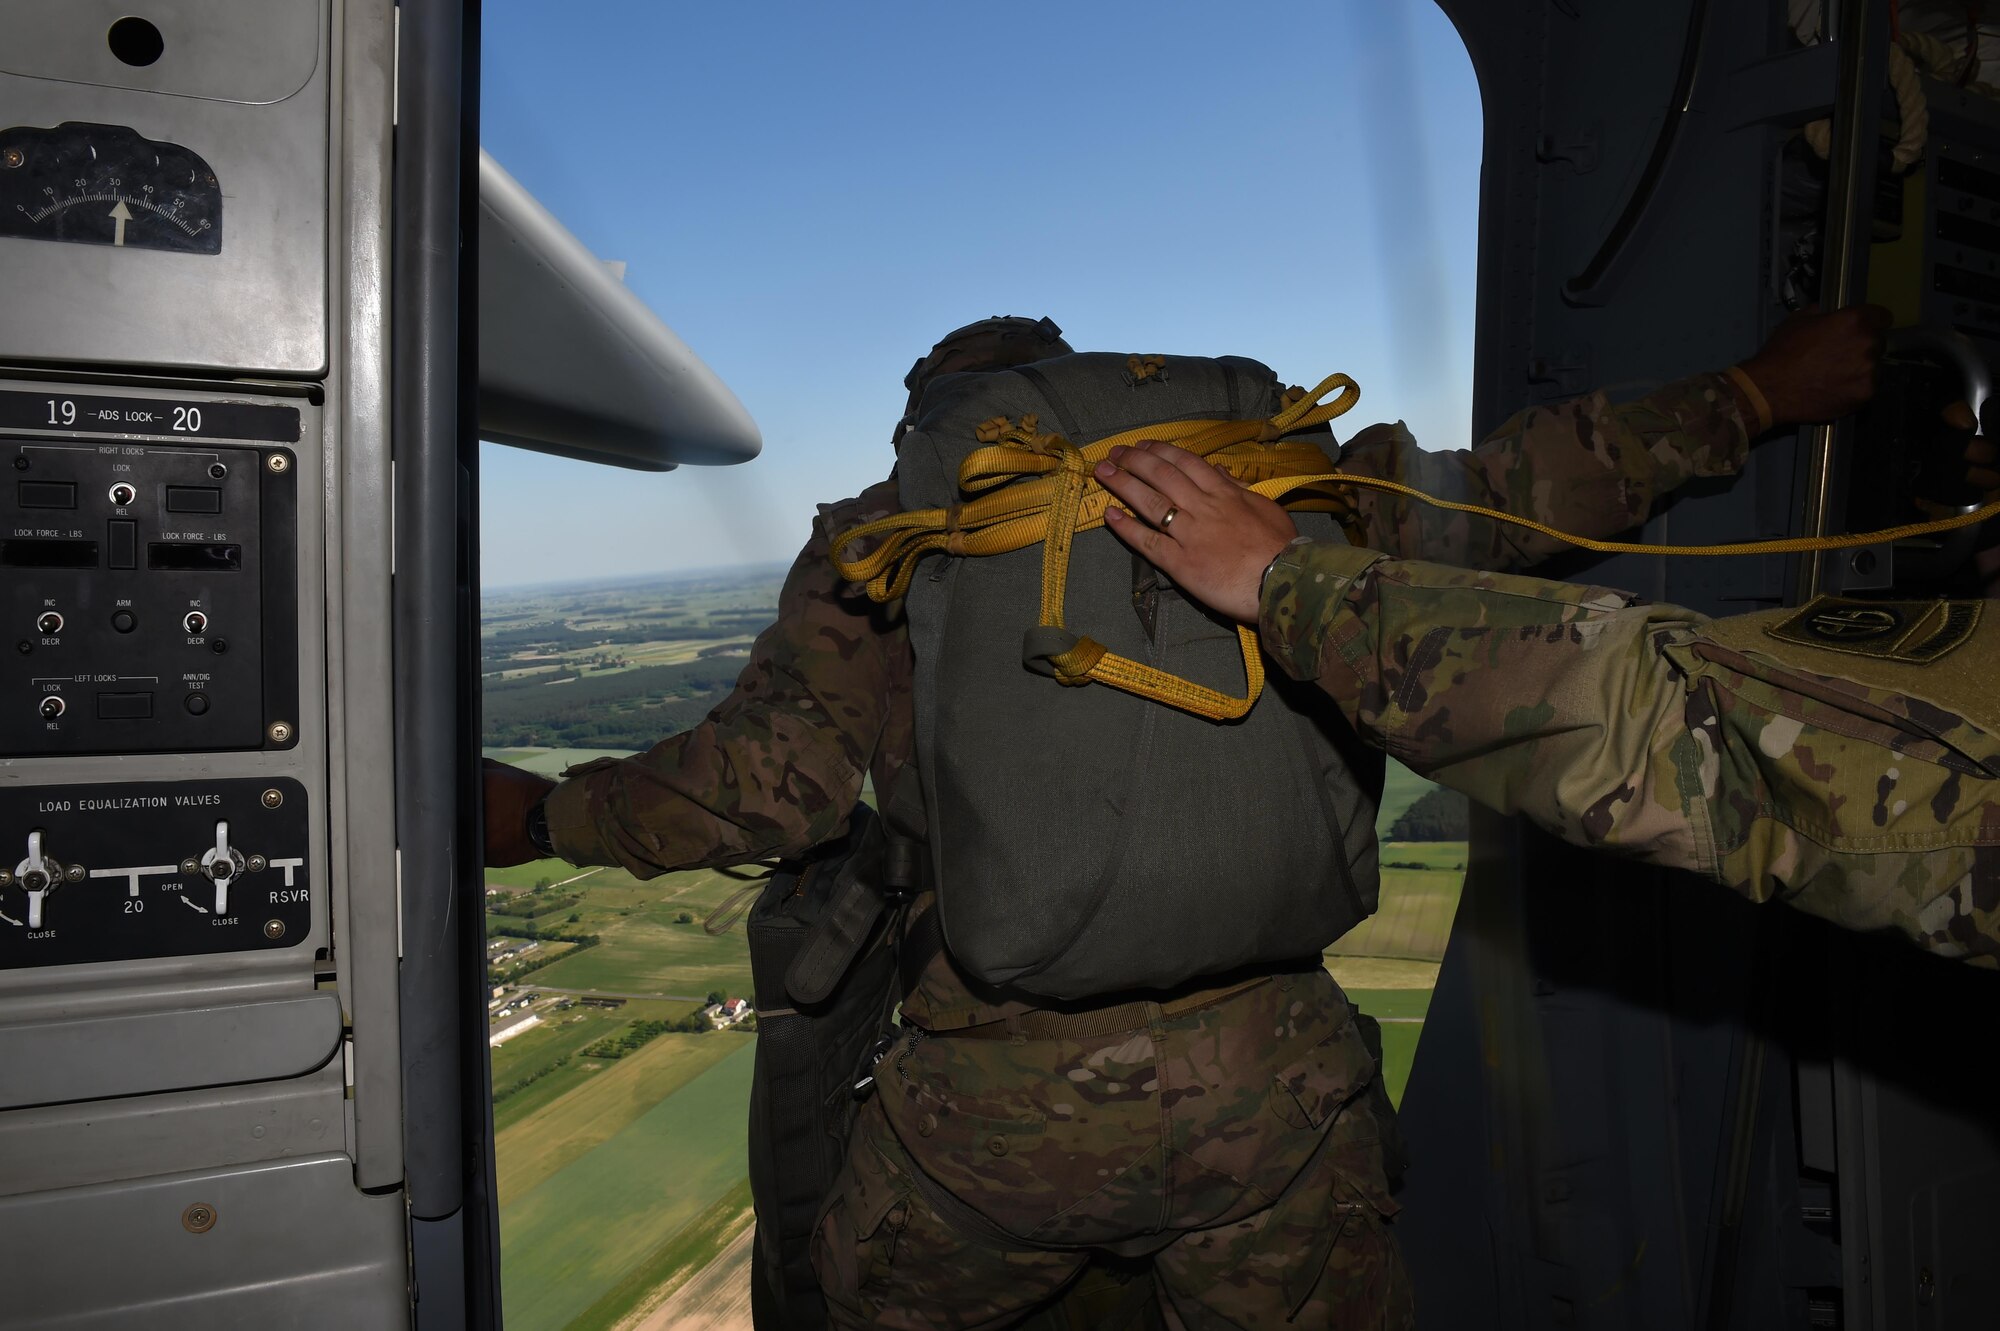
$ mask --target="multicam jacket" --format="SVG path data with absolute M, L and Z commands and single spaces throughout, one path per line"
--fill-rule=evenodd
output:
M 1937 955 L 2000 967 L 2000 708 L 1993 686 L 2000 633 L 1990 602 L 1817 600 L 1805 607 L 1714 620 L 1613 590 L 1401 561 L 1335 543 L 1296 541 L 1269 570 L 1260 607 L 1260 640 L 1292 677 L 1319 682 L 1366 739 L 1417 771 L 1501 812 L 1520 813 L 1568 842 L 1701 874 L 1757 902 L 1776 899 L 1854 931 L 1895 930 Z
M 812 537 L 787 575 L 776 621 L 757 641 L 734 692 L 699 725 L 631 758 L 593 762 L 571 770 L 546 803 L 553 849 L 574 864 L 617 864 L 638 876 L 799 854 L 840 832 L 868 774 L 886 792 L 912 756 L 911 654 L 898 605 L 879 606 L 837 577 L 826 555 L 831 534 L 901 510 L 893 478 L 846 502 L 822 507 Z M 1670 384 L 1634 402 L 1614 406 L 1603 394 L 1524 411 L 1472 450 L 1424 452 L 1401 424 L 1370 426 L 1340 452 L 1343 469 L 1402 481 L 1433 495 L 1500 508 L 1579 534 L 1604 537 L 1638 524 L 1666 494 L 1697 476 L 1730 476 L 1742 468 L 1749 442 L 1741 406 L 1725 376 L 1705 373 Z M 1564 547 L 1516 528 L 1371 491 L 1357 491 L 1344 526 L 1357 545 L 1485 569 L 1526 566 Z M 978 994 L 940 958 L 904 1010 L 915 1020 L 938 1028 L 990 1020 L 1021 1007 Z

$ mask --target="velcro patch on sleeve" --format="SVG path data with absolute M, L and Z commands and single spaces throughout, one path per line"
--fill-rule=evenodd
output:
M 1816 648 L 1919 665 L 1934 663 L 1970 638 L 1979 623 L 1983 602 L 1936 600 L 1906 601 L 1864 600 L 1821 595 L 1789 617 L 1767 627 L 1765 631 L 1774 638 Z

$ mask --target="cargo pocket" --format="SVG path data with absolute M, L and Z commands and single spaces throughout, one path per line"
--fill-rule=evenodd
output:
M 1389 1221 L 1396 1209 L 1381 1166 L 1377 1124 L 1365 1096 L 1355 1096 L 1325 1130 L 1310 1161 L 1266 1210 L 1205 1235 L 1193 1235 L 1160 1255 L 1160 1274 L 1176 1303 L 1205 1307 L 1225 1326 L 1273 1326 L 1288 1324 L 1338 1330 L 1404 1331 L 1412 1325 L 1410 1289 Z
M 1352 1101 L 1377 1075 L 1377 1064 L 1356 1021 L 1350 1018 L 1332 1035 L 1275 1075 L 1269 1093 L 1269 1106 L 1288 1126 L 1303 1130 L 1319 1129 Z
M 1310 1191 L 1318 1194 L 1318 1223 L 1307 1227 L 1306 1259 L 1285 1273 L 1284 1290 L 1289 1314 L 1304 1324 L 1334 1328 L 1407 1328 L 1413 1319 L 1410 1285 L 1389 1223 L 1400 1208 L 1391 1195 L 1383 1160 L 1382 1129 L 1368 1096 L 1356 1096 L 1334 1124 L 1317 1167 L 1309 1171 Z
M 855 1308 L 869 1289 L 881 1287 L 893 1265 L 897 1241 L 909 1220 L 912 1203 L 910 1182 L 893 1177 L 874 1144 L 857 1142 L 815 1235 L 813 1265 L 826 1297 L 841 1307 Z

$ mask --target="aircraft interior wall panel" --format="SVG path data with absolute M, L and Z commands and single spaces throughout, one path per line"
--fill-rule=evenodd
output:
M 1465 992 L 1470 1007 L 1434 1011 L 1404 1105 L 1415 1161 L 1407 1202 L 1412 1270 L 1427 1292 L 1454 1289 L 1464 1268 L 1491 1265 L 1492 1300 L 1435 1294 L 1419 1312 L 1427 1328 L 1662 1327 L 1710 1325 L 1718 1219 L 1733 1214 L 1731 1290 L 1717 1326 L 1804 1325 L 1807 1293 L 1782 1284 L 1793 1269 L 1798 1187 L 1786 1132 L 1769 1094 L 1755 1098 L 1747 1149 L 1732 1145 L 1746 1057 L 1743 1021 L 1758 935 L 1745 929 L 1750 907 L 1685 880 L 1639 881 L 1485 819 L 1438 997 Z M 1476 400 L 1490 411 L 1482 430 L 1523 406 L 1609 386 L 1631 397 L 1668 378 L 1741 360 L 1780 315 L 1770 280 L 1767 230 L 1776 130 L 1735 121 L 1723 101 L 1731 72 L 1762 55 L 1778 31 L 1762 6 L 1712 5 L 1697 98 L 1647 215 L 1596 292 L 1566 299 L 1562 284 L 1583 270 L 1632 192 L 1665 110 L 1687 26 L 1687 6 L 1447 5 L 1472 44 L 1488 106 Z M 1723 498 L 1700 484 L 1646 530 L 1648 539 L 1693 541 L 1779 534 L 1793 509 L 1789 442 L 1762 444 L 1747 478 Z M 1555 571 L 1717 611 L 1780 593 L 1782 575 L 1765 560 L 1681 566 L 1659 558 L 1577 559 L 1557 560 Z M 1490 1147 L 1484 1214 L 1465 1213 L 1468 1130 Z M 1529 104 L 1540 107 L 1535 155 L 1492 138 Z M 1430 1152 L 1458 1163 L 1451 1177 L 1425 1176 Z M 1783 1052 L 1768 1061 L 1761 1082 L 1788 1082 Z
M 364 1194 L 353 1188 L 352 1163 L 344 1154 L 324 1154 L 222 1170 L 198 1171 L 0 1199 L 0 1246 L 35 1259 L 12 1264 L 0 1310 L 0 1326 L 78 1331 L 214 1331 L 218 1328 L 285 1328 L 289 1331 L 353 1331 L 404 1325 L 409 1315 L 402 1198 Z
M 0 1174 L 0 1196 L 325 1154 L 343 1146 L 346 1083 L 340 1058 L 334 1057 L 310 1073 L 285 1080 L 55 1105 L 0 1114 L 0 1157 L 9 1163 Z
M 1484 819 L 1466 894 L 1403 1109 L 1414 1155 L 1403 1225 L 1425 1326 L 1463 1328 L 1767 1326 L 1950 1327 L 1991 1324 L 1990 1265 L 1965 1258 L 1992 1229 L 1992 1087 L 1983 1090 L 1984 1120 L 1957 1102 L 1983 1076 L 1927 1024 L 1919 1040 L 1896 1034 L 1929 1012 L 1980 1010 L 1981 977 L 1962 978 L 1890 941 L 1835 938 L 1824 926 L 1675 877 L 1641 881 Z M 1778 320 L 1778 150 L 1820 95 L 1830 101 L 1833 62 L 1792 55 L 1775 6 L 1711 4 L 1698 91 L 1672 165 L 1596 306 L 1565 299 L 1561 283 L 1579 270 L 1638 180 L 1687 29 L 1688 6 L 1447 4 L 1472 48 L 1487 104 L 1476 401 L 1485 430 L 1524 405 L 1614 383 L 1643 384 L 1741 359 Z M 1649 540 L 1716 540 L 1785 533 L 1796 520 L 1791 439 L 1761 443 L 1746 479 L 1723 495 L 1699 485 L 1646 530 Z M 1558 570 L 1717 612 L 1755 608 L 1789 589 L 1776 561 L 1559 561 Z M 1796 1086 L 1829 1057 L 1842 1069 L 1824 1134 Z M 1887 1012 L 1918 997 L 1901 1022 L 1861 1021 L 1847 1003 Z M 1903 1045 L 1913 1053 L 1902 1067 L 1880 1067 L 1881 1050 Z M 1575 148 L 1595 136 L 1596 166 L 1580 171 Z M 1537 138 L 1519 132 L 1532 111 Z
M 0 244 L 0 290 L 31 317 L 0 320 L 0 361 L 146 366 L 241 374 L 314 375 L 327 365 L 328 179 L 326 34 L 331 0 L 147 0 L 136 16 L 103 4 L 0 0 L 0 237 L 37 242 Z M 113 53 L 106 16 L 148 22 L 165 48 L 150 65 L 130 66 Z
M 383 773 L 390 764 L 387 218 L 394 8 L 378 0 L 79 0 L 67 6 L 0 0 L 0 291 L 0 619 L 0 910 L 0 1190 L 0 1249 L 38 1259 L 6 1266 L 0 1327 L 389 1327 L 411 1314 L 394 999 L 397 961 L 395 823 Z M 137 15 L 156 23 L 164 58 L 131 69 L 106 63 L 106 31 Z M 176 201 L 131 162 L 196 184 Z M 95 161 L 99 170 L 49 180 L 52 163 Z M 330 244 L 340 246 L 340 288 L 328 291 Z M 14 207 L 52 188 L 57 206 Z

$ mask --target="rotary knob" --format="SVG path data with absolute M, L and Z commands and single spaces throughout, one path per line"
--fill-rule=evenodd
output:
M 64 881 L 65 869 L 59 862 L 45 854 L 43 847 L 44 831 L 36 828 L 27 835 L 27 856 L 14 868 L 14 881 L 27 893 L 28 909 L 27 927 L 31 929 L 43 928 L 44 900 Z
M 246 870 L 246 857 L 228 843 L 229 825 L 227 821 L 218 821 L 216 825 L 216 839 L 214 847 L 203 854 L 200 861 L 200 870 L 215 885 L 214 914 L 219 917 L 227 914 L 229 888 L 231 883 Z

